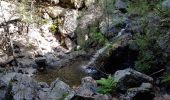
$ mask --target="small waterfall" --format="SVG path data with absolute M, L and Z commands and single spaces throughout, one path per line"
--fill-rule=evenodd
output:
M 83 70 L 87 73 L 90 74 L 97 73 L 98 72 L 96 68 L 96 63 L 100 63 L 96 61 L 99 59 L 99 58 L 103 53 L 109 46 L 110 45 L 107 45 L 102 48 L 98 50 L 97 51 L 92 57 L 90 61 L 87 65 L 82 66 Z

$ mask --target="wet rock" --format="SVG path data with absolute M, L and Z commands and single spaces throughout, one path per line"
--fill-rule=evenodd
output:
M 150 77 L 146 75 L 136 71 L 132 69 L 129 68 L 124 70 L 120 70 L 116 72 L 115 71 L 114 78 L 115 82 L 119 83 L 118 84 L 118 86 L 117 86 L 120 90 L 125 91 L 129 89 L 129 88 L 140 87 L 141 85 L 144 81 L 145 82 L 152 83 L 153 82 L 153 78 Z M 142 86 L 144 86 L 147 84 L 143 84 Z
M 165 8 L 170 8 L 170 0 L 164 0 L 162 3 L 162 7 Z

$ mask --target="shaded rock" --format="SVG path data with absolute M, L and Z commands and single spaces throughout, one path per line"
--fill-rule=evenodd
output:
M 36 63 L 38 67 L 39 68 L 37 69 L 42 71 L 46 69 L 46 64 L 47 66 L 46 62 L 46 58 L 44 57 L 37 57 L 35 60 Z
M 125 0 L 116 0 L 115 7 L 118 9 L 126 9 L 127 5 L 125 2 Z
M 59 0 L 46 0 L 49 2 L 56 5 L 57 4 L 59 3 Z
M 84 2 L 83 1 L 85 0 L 60 0 L 60 2 L 66 5 L 66 3 L 69 7 L 74 8 L 81 8 L 82 7 Z
M 31 68 L 29 67 L 36 68 L 37 66 L 37 65 L 33 59 L 29 58 L 17 58 L 16 60 L 17 62 L 19 67 L 24 68 Z
M 119 83 L 118 84 L 118 86 L 117 86 L 120 90 L 125 91 L 129 89 L 129 88 L 140 87 L 143 82 L 147 82 L 151 83 L 153 82 L 153 78 L 150 77 L 146 75 L 136 71 L 132 69 L 129 68 L 124 70 L 120 70 L 116 72 L 115 71 L 114 78 L 115 82 Z M 147 87 L 147 84 L 143 84 L 142 87 Z
M 149 100 L 153 100 L 154 96 L 155 96 L 152 89 L 153 89 L 153 86 L 149 83 L 142 83 L 141 86 L 140 86 L 136 88 L 132 88 L 128 89 L 126 96 L 123 98 L 126 100 L 142 100 L 147 98 Z
M 22 68 L 14 67 L 14 71 L 17 73 L 26 74 L 26 75 L 31 77 L 32 76 L 37 72 L 37 69 L 30 67 L 26 68 Z

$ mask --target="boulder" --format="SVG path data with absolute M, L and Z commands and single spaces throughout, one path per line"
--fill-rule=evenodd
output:
M 117 88 L 123 91 L 127 91 L 129 88 L 133 88 L 143 86 L 147 84 L 144 84 L 143 85 L 141 84 L 145 82 L 149 83 L 153 83 L 153 78 L 141 73 L 134 70 L 130 68 L 127 69 L 123 70 L 119 70 L 115 72 L 114 77 L 115 82 L 117 82 Z
M 67 98 L 67 100 L 71 99 L 74 95 L 74 92 L 72 92 L 69 86 L 63 82 L 57 79 L 53 82 L 52 83 L 50 89 L 47 94 L 47 98 L 49 98 L 46 100 L 57 100 L 55 99 L 59 100 L 57 99 L 63 99 Z

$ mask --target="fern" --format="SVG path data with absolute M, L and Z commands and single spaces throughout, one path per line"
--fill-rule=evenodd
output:
M 100 93 L 104 94 L 109 93 L 116 88 L 116 83 L 111 75 L 109 75 L 107 79 L 105 78 L 101 78 L 100 80 L 96 80 L 96 81 L 98 85 L 97 91 Z

